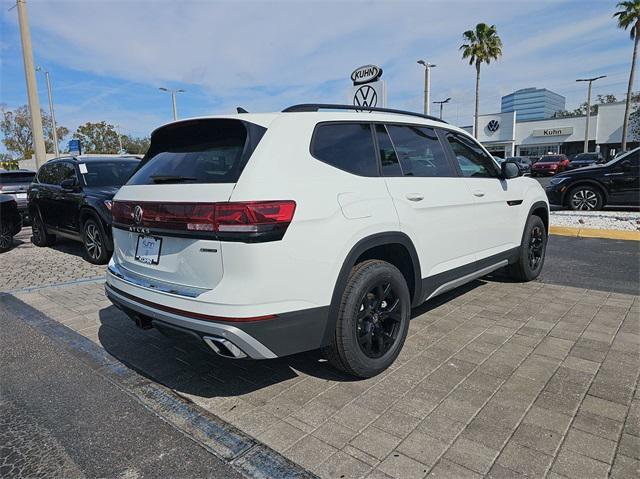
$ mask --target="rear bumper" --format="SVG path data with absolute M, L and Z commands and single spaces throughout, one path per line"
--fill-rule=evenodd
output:
M 328 322 L 329 306 L 276 314 L 272 318 L 253 321 L 229 322 L 199 319 L 188 316 L 190 312 L 184 311 L 182 315 L 159 302 L 164 295 L 158 292 L 158 304 L 137 297 L 133 294 L 122 291 L 115 286 L 112 274 L 107 272 L 106 294 L 113 304 L 134 319 L 140 316 L 154 324 L 154 321 L 159 321 L 171 327 L 177 328 L 197 336 L 214 349 L 209 338 L 229 341 L 248 357 L 254 359 L 269 359 L 321 348 Z M 131 291 L 132 287 L 126 288 Z

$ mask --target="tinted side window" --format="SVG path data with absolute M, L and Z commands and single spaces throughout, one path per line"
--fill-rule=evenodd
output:
M 76 178 L 76 174 L 74 166 L 72 164 L 63 162 L 53 164 L 52 177 L 52 184 L 60 185 L 63 181 L 67 179 Z
M 464 177 L 478 177 L 482 178 L 493 177 L 498 177 L 498 173 L 497 168 L 493 160 L 472 140 L 462 135 L 451 133 L 447 133 L 447 139 L 452 149 Z
M 39 170 L 37 175 L 39 183 L 48 184 L 55 184 L 53 175 L 53 171 L 55 164 L 44 164 Z
M 377 162 L 371 129 L 369 123 L 336 123 L 332 124 L 321 124 L 316 128 L 312 144 L 312 155 L 321 161 L 342 170 L 361 176 L 378 176 Z
M 389 137 L 385 126 L 381 124 L 377 124 L 375 128 L 377 137 L 380 155 L 382 171 L 383 176 L 391 177 L 396 176 L 402 176 L 402 171 L 395 151 L 392 143 Z
M 404 176 L 427 177 L 451 177 L 456 175 L 446 156 L 437 136 L 433 129 L 424 127 L 387 125 L 388 131 L 398 156 Z

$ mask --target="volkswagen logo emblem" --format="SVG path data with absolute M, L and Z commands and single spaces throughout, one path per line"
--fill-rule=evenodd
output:
M 499 121 L 497 120 L 490 120 L 487 125 L 487 129 L 491 132 L 495 132 L 499 129 L 500 125 Z
M 143 210 L 141 206 L 137 205 L 134 210 L 134 219 L 135 223 L 139 224 L 142 223 L 143 214 Z
M 366 111 L 368 107 L 376 107 L 378 99 L 376 90 L 372 87 L 368 85 L 363 85 L 355 92 L 353 100 L 353 104 L 356 106 L 363 107 L 362 111 Z

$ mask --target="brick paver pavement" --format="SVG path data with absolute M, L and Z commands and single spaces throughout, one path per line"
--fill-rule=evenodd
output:
M 155 331 L 141 331 L 106 300 L 101 284 L 84 284 L 17 293 L 17 297 L 100 344 L 111 354 L 147 376 L 168 386 L 322 477 L 420 478 L 427 477 L 548 477 L 553 478 L 638 477 L 640 465 L 640 398 L 637 387 L 640 364 L 640 297 L 537 283 L 477 282 L 415 310 L 407 342 L 397 362 L 386 372 L 369 380 L 355 380 L 331 370 L 316 352 L 268 361 L 235 361 L 219 358 L 195 345 L 167 339 Z
M 31 227 L 24 227 L 14 239 L 14 248 L 0 255 L 0 292 L 14 291 L 20 289 L 44 286 L 80 280 L 88 280 L 105 276 L 105 266 L 96 266 L 83 259 L 83 246 L 78 242 L 60 239 L 52 247 L 39 248 L 30 243 Z

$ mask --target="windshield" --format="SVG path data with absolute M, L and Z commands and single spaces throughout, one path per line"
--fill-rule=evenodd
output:
M 564 159 L 562 156 L 543 156 L 540 160 L 540 162 L 551 162 L 553 163 L 561 161 Z
M 603 165 L 604 166 L 610 166 L 622 160 L 622 161 L 626 159 L 629 160 L 637 159 L 640 155 L 640 147 L 639 147 L 613 159 Z
M 597 159 L 597 155 L 593 154 L 585 153 L 581 154 L 579 154 L 574 157 L 572 161 L 591 161 Z
M 87 187 L 106 187 L 108 186 L 119 187 L 125 184 L 131 176 L 138 164 L 138 161 L 127 160 L 123 161 L 112 161 L 88 162 L 78 164 L 81 175 Z

